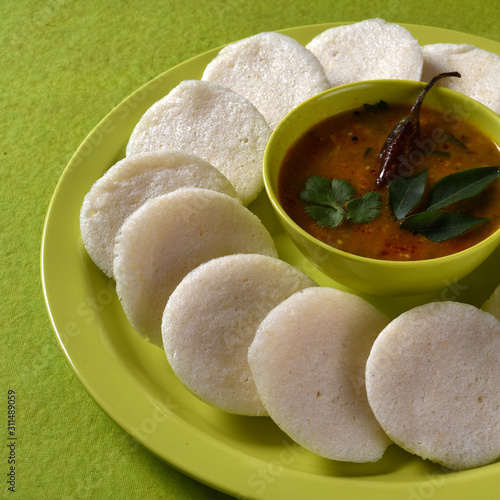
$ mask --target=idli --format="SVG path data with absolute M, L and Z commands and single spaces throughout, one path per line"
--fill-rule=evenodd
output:
M 500 321 L 500 284 L 484 304 L 483 303 L 482 309 L 487 312 L 493 315 Z
M 366 385 L 369 402 L 376 418 L 390 438 L 407 451 L 451 469 L 460 470 L 487 464 L 500 456 L 500 322 L 493 316 L 471 305 L 453 302 L 436 302 L 416 307 L 402 314 L 391 322 L 380 334 L 373 346 L 366 366 Z
M 364 377 L 366 360 L 376 336 L 389 322 L 388 318 L 364 300 L 350 293 L 326 287 L 316 287 L 297 292 L 273 309 L 261 323 L 248 352 L 248 361 L 262 402 L 270 416 L 283 431 L 304 448 L 329 459 L 353 462 L 372 462 L 380 459 L 391 442 L 374 417 L 367 400 Z
M 162 329 L 163 343 L 168 360 L 174 372 L 190 391 L 206 402 L 218 408 L 231 413 L 256 416 L 267 414 L 259 398 L 247 361 L 248 348 L 261 321 L 270 310 L 297 290 L 316 285 L 307 275 L 287 263 L 276 258 L 260 255 L 238 254 L 218 258 L 202 264 L 187 275 L 177 287 L 168 300 L 163 316 Z
M 126 316 L 137 332 L 154 344 L 161 346 L 161 327 L 162 315 L 169 296 L 187 273 L 202 263 L 220 256 L 236 253 L 256 253 L 277 257 L 276 249 L 271 236 L 259 219 L 236 199 L 225 194 L 200 188 L 180 188 L 170 193 L 150 199 L 128 217 L 118 232 L 114 252 L 113 270 L 116 283 L 116 290 Z
M 335 86 L 360 81 L 375 79 L 403 79 L 420 81 L 423 63 L 422 52 L 419 43 L 407 29 L 399 25 L 387 22 L 378 18 L 365 20 L 357 23 L 330 28 L 316 36 L 306 46 L 318 59 L 322 63 L 331 85 Z
M 263 116 L 248 99 L 217 83 L 203 81 L 187 80 L 182 82 L 147 110 L 133 130 L 126 149 L 127 156 L 143 152 L 165 149 L 175 149 L 189 152 L 207 161 L 221 171 L 234 186 L 244 205 L 254 200 L 263 188 L 262 164 L 265 148 L 271 131 Z
M 273 130 L 286 114 L 299 104 L 318 93 L 331 88 L 323 67 L 316 57 L 302 45 L 291 37 L 276 32 L 263 32 L 230 44 L 223 48 L 207 66 L 201 80 L 217 82 L 226 86 L 249 99 L 263 115 Z
M 148 199 L 170 192 L 181 187 L 201 187 L 218 191 L 237 198 L 237 194 L 231 183 L 220 171 L 204 160 L 189 153 L 165 150 L 156 152 L 142 153 L 122 159 L 112 166 L 101 178 L 96 181 L 84 198 L 80 215 L 80 227 L 83 244 L 95 264 L 109 277 L 113 277 L 113 263 L 115 238 L 118 230 L 128 216 Z
M 448 71 L 458 71 L 462 78 L 444 79 L 438 84 L 465 94 L 490 108 L 497 113 L 500 113 L 500 55 L 481 49 L 469 44 L 436 43 L 422 46 L 423 62 L 422 81 L 429 81 L 437 74 Z

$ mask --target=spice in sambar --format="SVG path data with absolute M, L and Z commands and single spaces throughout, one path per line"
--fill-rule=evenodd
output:
M 362 107 L 337 114 L 324 120 L 304 134 L 289 150 L 280 168 L 278 187 L 280 201 L 285 211 L 298 225 L 321 241 L 347 252 L 366 257 L 396 261 L 429 259 L 447 255 L 463 250 L 481 241 L 500 227 L 500 182 L 493 182 L 479 196 L 454 203 L 450 210 L 490 220 L 464 234 L 439 242 L 431 241 L 423 235 L 402 229 L 391 211 L 387 186 L 379 189 L 376 182 L 378 155 L 392 129 L 410 111 L 408 106 L 397 104 Z M 416 175 L 427 169 L 427 193 L 436 181 L 448 175 L 473 168 L 500 164 L 500 151 L 497 144 L 471 124 L 457 116 L 449 116 L 424 105 L 420 113 L 420 138 L 410 156 L 411 170 L 404 175 Z M 358 197 L 376 190 L 382 198 L 381 214 L 368 223 L 345 222 L 335 228 L 319 226 L 305 211 L 306 203 L 299 198 L 307 179 L 317 175 L 331 179 L 345 179 L 351 183 Z

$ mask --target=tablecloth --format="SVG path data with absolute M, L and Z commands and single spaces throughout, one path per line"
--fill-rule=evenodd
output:
M 318 23 L 358 21 L 376 16 L 393 22 L 425 25 L 461 31 L 500 41 L 498 3 L 484 0 L 408 0 L 317 0 L 309 2 L 297 0 L 168 0 L 134 1 L 19 0 L 0 4 L 0 57 L 1 279 L 0 393 L 1 397 L 0 498 L 41 499 L 221 499 L 230 497 L 195 480 L 149 453 L 109 418 L 86 392 L 74 374 L 57 341 L 44 303 L 40 270 L 40 247 L 45 216 L 56 184 L 73 153 L 97 123 L 124 98 L 157 75 L 192 56 L 259 32 Z

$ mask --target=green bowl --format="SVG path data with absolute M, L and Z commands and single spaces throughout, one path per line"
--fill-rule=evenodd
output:
M 318 240 L 298 226 L 284 210 L 279 201 L 277 185 L 280 166 L 287 151 L 307 130 L 322 120 L 339 112 L 358 107 L 366 103 L 374 104 L 382 99 L 390 103 L 412 104 L 425 84 L 420 82 L 397 80 L 376 80 L 349 84 L 333 88 L 309 99 L 290 112 L 273 131 L 266 149 L 263 166 L 265 189 L 283 227 L 298 248 L 310 262 L 337 282 L 358 292 L 381 296 L 404 296 L 422 294 L 443 288 L 460 279 L 472 271 L 488 257 L 500 243 L 500 230 L 472 247 L 448 256 L 433 259 L 414 261 L 390 261 L 367 258 L 344 252 Z M 468 120 L 500 145 L 500 116 L 482 104 L 457 92 L 435 85 L 425 98 L 426 105 L 442 111 L 449 120 Z

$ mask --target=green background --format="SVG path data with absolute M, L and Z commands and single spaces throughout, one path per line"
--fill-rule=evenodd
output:
M 2 324 L 0 354 L 0 394 L 4 417 L 0 417 L 0 498 L 45 499 L 221 499 L 230 497 L 204 486 L 159 460 L 137 444 L 97 406 L 74 375 L 57 342 L 44 303 L 40 274 L 40 246 L 45 215 L 55 186 L 71 156 L 95 125 L 119 102 L 153 77 L 185 60 L 215 47 L 264 31 L 318 23 L 357 21 L 377 16 L 389 21 L 452 29 L 500 41 L 498 3 L 491 1 L 324 0 L 308 2 L 294 0 L 220 1 L 96 1 L 56 0 L 44 2 L 0 1 L 0 74 L 1 262 L 0 301 Z M 15 497 L 7 491 L 7 390 L 16 390 L 17 481 Z

